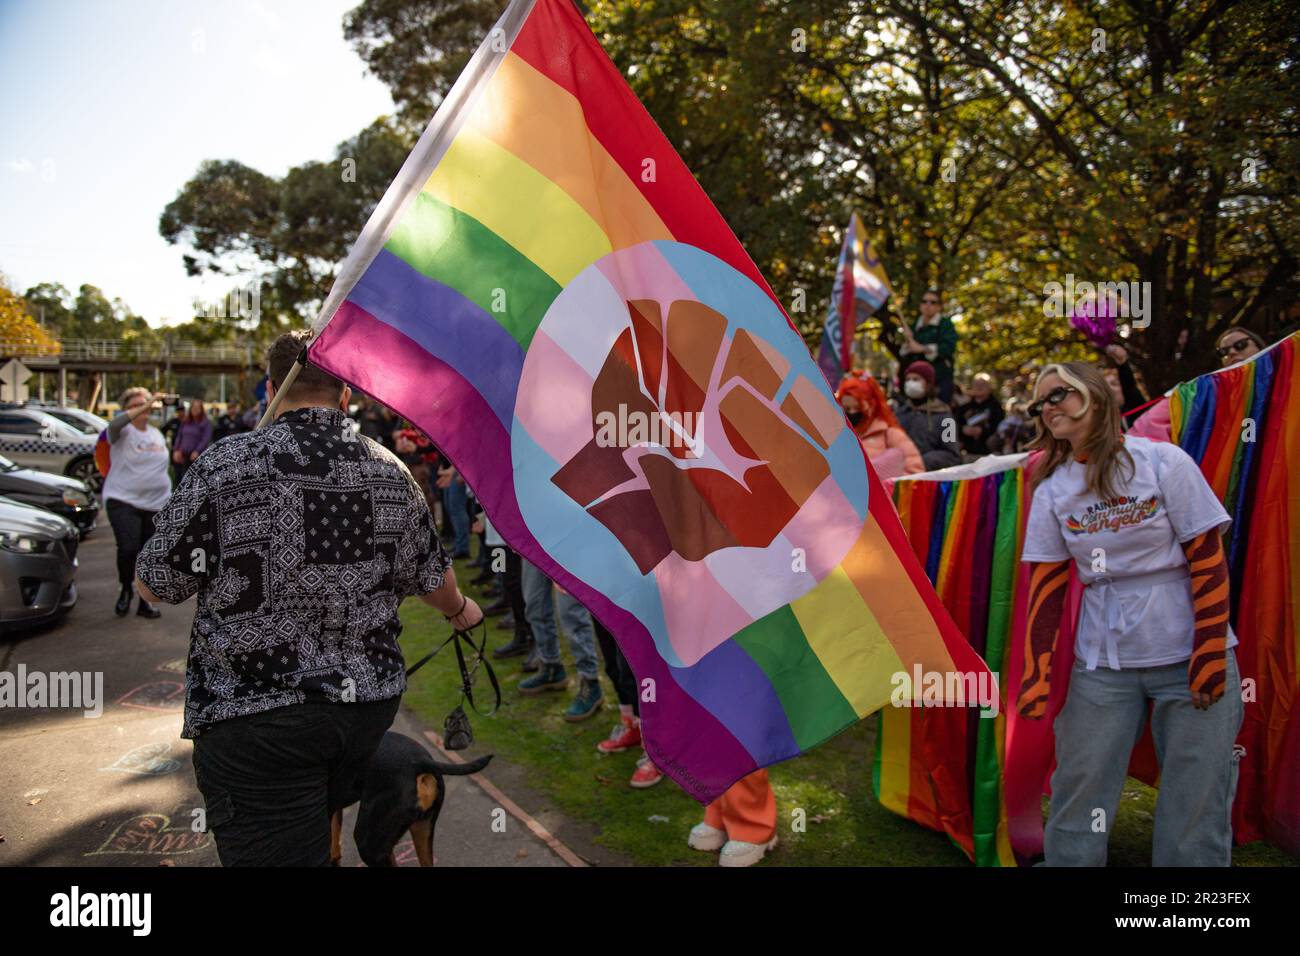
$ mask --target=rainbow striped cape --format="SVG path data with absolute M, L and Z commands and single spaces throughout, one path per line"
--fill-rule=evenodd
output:
M 900 518 L 916 554 L 970 644 L 1000 676 L 1005 705 L 995 723 L 958 711 L 882 711 L 873 771 L 874 791 L 885 806 L 919 823 L 945 832 L 979 865 L 1014 865 L 1042 852 L 1041 796 L 1046 792 L 1055 754 L 1051 724 L 1067 697 L 1081 589 L 1073 580 L 1053 665 L 1054 680 L 1046 720 L 1022 721 L 1010 710 L 1023 668 L 1026 577 L 1019 562 L 1029 501 L 1024 473 L 1025 455 L 898 480 L 892 487 Z M 1264 839 L 1294 854 L 1300 851 L 1300 712 L 1294 707 L 1300 688 L 1300 389 L 1299 332 L 1247 361 L 1179 385 L 1169 395 L 1172 436 L 1194 459 L 1234 520 L 1225 542 L 1231 575 L 1231 623 L 1240 643 L 1235 650 L 1243 679 L 1253 682 L 1237 744 L 1240 774 L 1232 818 L 1236 843 Z M 1129 774 L 1155 786 L 1158 768 L 1149 730 L 1133 752 Z
M 614 635 L 640 681 L 643 734 L 655 763 L 700 801 L 710 801 L 743 775 L 811 748 L 889 702 L 899 672 L 987 672 L 950 621 L 907 546 L 896 517 L 811 355 L 759 271 L 567 0 L 515 0 L 460 76 L 362 233 L 325 304 L 310 347 L 311 360 L 393 408 L 428 433 L 466 479 L 504 539 L 587 607 Z

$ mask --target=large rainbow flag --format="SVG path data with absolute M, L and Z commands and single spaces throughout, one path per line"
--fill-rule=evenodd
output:
M 461 75 L 362 233 L 314 326 L 311 360 L 384 402 L 427 432 L 467 479 L 505 540 L 588 607 L 613 632 L 642 684 L 643 731 L 650 756 L 697 800 L 709 801 L 754 769 L 800 754 L 887 703 L 899 672 L 984 672 L 984 666 L 955 629 L 909 550 L 895 514 L 806 346 L 745 251 L 567 0 L 514 0 Z
M 1047 718 L 1025 722 L 1007 709 L 1022 674 L 1026 577 L 1018 563 L 1029 502 L 1024 474 L 1027 456 L 1022 454 L 895 481 L 893 493 L 904 528 L 937 591 L 972 646 L 1001 678 L 1004 708 L 995 726 L 958 711 L 882 711 L 873 776 L 876 794 L 885 806 L 926 826 L 946 832 L 978 865 L 1014 865 L 1042 852 L 1041 796 L 1046 792 L 1055 757 L 1051 724 L 1068 694 L 1068 680 L 1054 682 Z M 1234 520 L 1226 542 L 1232 583 L 1231 622 L 1240 642 L 1236 652 L 1243 679 L 1253 682 L 1237 744 L 1240 774 L 1233 815 L 1234 837 L 1239 844 L 1262 839 L 1300 855 L 1300 714 L 1294 706 L 1300 687 L 1300 375 L 1298 332 L 1244 363 L 1210 373 L 1175 388 L 1169 395 L 1173 438 L 1192 456 Z M 1069 678 L 1081 589 L 1073 580 L 1053 671 Z M 1158 768 L 1149 731 L 1134 751 L 1128 772 L 1136 778 L 1157 786 Z

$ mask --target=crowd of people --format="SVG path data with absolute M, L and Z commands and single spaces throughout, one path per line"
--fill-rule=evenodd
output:
M 906 343 L 891 371 L 873 375 L 858 369 L 842 378 L 835 393 L 878 476 L 884 480 L 961 465 L 991 454 L 1016 454 L 1029 450 L 1038 434 L 1037 420 L 1028 410 L 1034 399 L 1032 379 L 1020 374 L 1000 388 L 993 374 L 977 371 L 963 385 L 955 380 L 953 368 L 959 338 L 949 318 L 938 316 L 940 297 L 931 290 L 922 297 L 921 314 L 913 327 L 902 325 Z M 1148 398 L 1129 362 L 1127 349 L 1117 342 L 1107 345 L 1099 359 L 1100 372 L 1121 414 L 1121 427 L 1127 434 L 1169 441 L 1169 414 L 1167 397 Z M 1267 346 L 1257 333 L 1234 325 L 1217 336 L 1214 356 L 1207 356 L 1206 366 L 1235 364 L 1256 354 Z
M 1232 737 L 1241 723 L 1241 702 L 1233 693 L 1235 640 L 1226 622 L 1226 566 L 1218 541 L 1228 519 L 1191 459 L 1169 441 L 1168 402 L 1147 401 L 1120 345 L 1106 349 L 1106 368 L 1082 363 L 1046 365 L 1025 392 L 1001 391 L 991 375 L 980 373 L 960 385 L 954 376 L 957 334 L 936 293 L 926 293 L 894 376 L 848 375 L 836 394 L 874 469 L 885 479 L 946 468 L 992 453 L 1032 452 L 1033 512 L 1025 549 L 1035 600 L 1018 709 L 1027 720 L 1043 716 L 1066 573 L 1071 562 L 1088 586 L 1077 636 L 1075 691 L 1057 724 L 1058 749 L 1046 863 L 1104 863 L 1106 844 L 1080 807 L 1116 807 L 1139 717 L 1155 702 L 1157 746 L 1166 757 L 1155 839 L 1157 862 L 1222 866 L 1231 858 Z M 577 723 L 599 714 L 605 703 L 599 675 L 602 667 L 616 693 L 619 721 L 597 747 L 603 754 L 634 752 L 631 787 L 654 787 L 664 776 L 642 746 L 637 680 L 612 635 L 581 604 L 505 543 L 452 463 L 419 431 L 373 399 L 353 396 L 344 384 L 308 364 L 287 405 L 269 427 L 250 434 L 236 407 L 211 423 L 197 401 L 175 419 L 170 441 L 147 421 L 162 396 L 130 388 L 108 430 L 113 455 L 103 494 L 117 540 L 122 592 L 116 613 L 129 612 L 133 578 L 141 592 L 138 614 L 156 616 L 155 597 L 173 603 L 199 591 L 205 635 L 221 634 L 223 607 L 239 603 L 238 594 L 203 602 L 215 583 L 188 543 L 199 530 L 214 538 L 215 499 L 253 480 L 254 469 L 219 470 L 233 456 L 266 457 L 271 447 L 304 446 L 354 422 L 365 442 L 339 442 L 336 454 L 368 457 L 407 498 L 408 518 L 388 576 L 367 599 L 366 671 L 331 657 L 291 663 L 280 696 L 254 692 L 241 662 L 219 654 L 191 682 L 185 734 L 204 742 L 202 790 L 210 802 L 243 785 L 249 803 L 267 807 L 233 825 L 212 821 L 223 862 L 246 862 L 251 831 L 282 826 L 285 810 L 264 799 L 271 779 L 285 770 L 269 757 L 250 764 L 248 733 L 212 735 L 211 728 L 297 703 L 323 707 L 339 698 L 330 667 L 350 672 L 377 703 L 401 694 L 398 606 L 403 596 L 420 595 L 460 628 L 494 618 L 504 637 L 492 657 L 521 662 L 520 695 L 559 693 L 571 686 L 561 648 L 561 630 L 578 675 L 562 717 Z M 766 770 L 759 770 L 718 798 L 688 837 L 690 847 L 718 854 L 723 866 L 751 866 L 776 844 L 776 805 Z M 1126 507 L 1139 498 L 1149 506 L 1132 528 L 1116 534 L 1105 521 L 1083 536 L 1073 530 L 1078 515 Z M 1217 356 L 1224 365 L 1247 359 L 1264 347 L 1256 334 L 1234 327 L 1217 339 Z M 277 390 L 302 341 L 289 335 L 272 349 L 269 396 Z M 456 585 L 452 560 L 466 561 L 488 605 L 482 609 Z M 378 725 L 373 720 L 342 728 L 351 746 L 366 747 Z M 321 757 L 292 749 L 296 772 L 321 780 Z M 303 605 L 297 611 L 327 627 L 329 595 Z M 1104 537 L 1111 578 L 1091 571 L 1092 548 Z M 323 815 L 297 821 L 317 847 Z M 259 733 L 293 735 L 294 729 L 261 719 Z M 299 513 L 302 534 L 314 534 L 311 515 Z M 303 477 L 285 474 L 280 480 L 318 489 Z M 283 529 L 278 521 L 267 533 L 273 550 Z M 1200 749 L 1194 766 L 1173 762 Z M 332 784 L 338 761 L 323 769 Z M 379 541 L 378 521 L 368 540 Z
M 997 383 L 991 375 L 983 372 L 973 375 L 964 387 L 955 379 L 955 358 L 959 337 L 950 317 L 941 314 L 941 296 L 931 289 L 921 297 L 921 314 L 913 325 L 902 324 L 904 342 L 898 352 L 900 360 L 892 371 L 873 376 L 859 370 L 843 377 L 836 394 L 878 475 L 884 480 L 951 467 L 990 454 L 1010 454 L 1024 450 L 1035 435 L 1034 424 L 1024 411 L 1029 402 L 1026 383 L 1021 381 L 1005 399 L 998 394 Z

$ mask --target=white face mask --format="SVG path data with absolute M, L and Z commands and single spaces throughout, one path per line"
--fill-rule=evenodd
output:
M 916 399 L 922 398 L 926 395 L 927 387 L 924 381 L 914 378 L 908 378 L 904 384 L 904 392 L 909 398 Z

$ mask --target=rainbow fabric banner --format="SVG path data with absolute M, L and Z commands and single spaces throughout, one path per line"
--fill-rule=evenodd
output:
M 832 389 L 836 389 L 842 377 L 852 366 L 853 341 L 858 323 L 876 312 L 892 292 L 884 266 L 868 239 L 865 228 L 855 211 L 843 239 L 822 341 L 819 349 L 818 362 Z
M 1068 680 L 1053 683 L 1046 719 L 1025 722 L 1007 708 L 1016 691 L 1023 664 L 1026 577 L 1018 561 L 1029 501 L 1024 482 L 1029 456 L 1017 455 L 895 481 L 892 491 L 905 531 L 944 603 L 971 644 L 999 676 L 1003 705 L 995 726 L 961 711 L 882 711 L 873 776 L 876 795 L 885 806 L 925 826 L 946 832 L 978 865 L 1014 865 L 1042 852 L 1041 804 L 1055 759 L 1051 724 L 1068 696 Z M 1225 543 L 1232 585 L 1232 625 L 1239 641 L 1236 653 L 1243 680 L 1254 681 L 1237 744 L 1241 768 L 1232 821 L 1237 844 L 1264 839 L 1293 854 L 1300 853 L 1300 725 L 1294 705 L 1300 683 L 1300 381 L 1299 332 L 1244 363 L 1205 375 L 1170 392 L 1172 436 L 1195 460 L 1234 520 Z M 1055 675 L 1070 675 L 1081 589 L 1073 579 L 1052 669 Z M 1158 784 L 1158 769 L 1149 730 L 1135 749 L 1128 773 L 1152 785 Z
M 887 703 L 898 672 L 986 672 L 944 611 L 910 551 L 893 511 L 806 346 L 743 248 L 567 0 L 515 0 L 450 92 L 350 253 L 315 327 L 310 359 L 385 403 L 426 431 L 469 482 L 504 540 L 583 603 L 615 635 L 641 684 L 643 733 L 654 762 L 703 803 L 756 769 L 802 753 Z
M 895 812 L 946 834 L 979 865 L 1014 865 L 1002 784 L 1006 733 L 1005 689 L 1008 685 L 1013 613 L 1027 504 L 1022 455 L 983 459 L 978 466 L 964 466 L 930 474 L 936 480 L 897 480 L 892 488 L 899 517 L 919 561 L 963 634 L 997 676 L 1002 699 L 997 718 L 982 718 L 957 709 L 883 709 L 880 715 L 872 784 L 879 802 Z
M 1294 706 L 1300 686 L 1300 364 L 1297 360 L 1299 332 L 1246 361 L 1179 386 L 1169 395 L 1172 439 L 1190 453 L 1234 520 L 1224 545 L 1229 559 L 1231 590 L 1231 623 L 1240 643 L 1236 650 L 1242 680 L 1254 682 L 1256 699 L 1246 703 L 1243 727 L 1237 738 L 1240 774 L 1233 817 L 1234 837 L 1239 843 L 1263 838 L 1294 854 L 1300 854 L 1300 715 Z

